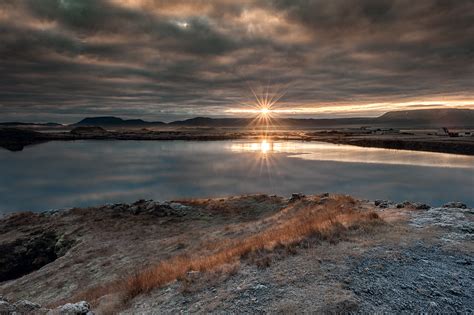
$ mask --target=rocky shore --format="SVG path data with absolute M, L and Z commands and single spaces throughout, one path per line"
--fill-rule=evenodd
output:
M 387 200 L 363 201 L 344 196 L 324 194 L 309 196 L 295 194 L 289 198 L 263 195 L 240 196 L 212 199 L 177 200 L 168 202 L 141 200 L 131 204 L 117 204 L 39 213 L 20 213 L 8 215 L 0 219 L 0 314 L 76 314 L 139 313 L 143 314 L 189 312 L 209 313 L 302 312 L 402 312 L 469 313 L 474 310 L 474 209 L 460 202 L 452 202 L 439 207 L 413 202 L 393 203 Z M 124 303 L 120 279 L 146 271 L 147 266 L 181 257 L 214 257 L 218 250 L 286 228 L 285 223 L 300 224 L 299 217 L 335 213 L 330 222 L 338 221 L 331 234 L 311 233 L 292 242 L 260 249 L 204 271 L 189 269 L 185 275 L 159 285 L 143 294 L 135 294 Z
M 51 141 L 98 140 L 135 140 L 158 141 L 174 140 L 203 141 L 230 140 L 245 139 L 259 140 L 262 136 L 262 131 L 245 131 L 237 129 L 202 128 L 167 129 L 162 130 L 146 129 L 132 129 L 106 130 L 100 127 L 93 127 L 81 126 L 68 131 L 46 133 L 26 129 L 8 128 L 0 128 L 0 147 L 13 151 L 21 151 L 26 146 Z M 296 129 L 291 131 L 282 131 L 272 132 L 267 135 L 274 141 L 285 140 L 318 141 L 340 144 L 346 144 L 364 147 L 373 147 L 393 149 L 423 151 L 470 155 L 474 155 L 474 137 L 454 138 L 429 135 L 416 136 L 408 134 L 377 135 L 346 131 L 314 132 Z

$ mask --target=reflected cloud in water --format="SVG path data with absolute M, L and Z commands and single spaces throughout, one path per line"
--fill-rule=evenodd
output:
M 235 152 L 254 152 L 266 154 L 269 153 L 288 153 L 290 157 L 318 161 L 329 161 L 378 164 L 405 165 L 433 167 L 464 168 L 474 168 L 474 156 L 469 156 L 418 151 L 396 150 L 377 148 L 367 148 L 355 146 L 332 144 L 316 142 L 273 142 L 267 139 L 255 142 L 250 142 L 232 143 L 231 150 Z
M 264 193 L 286 195 L 295 192 L 311 193 L 330 192 L 351 194 L 359 197 L 373 199 L 412 200 L 426 202 L 436 205 L 447 201 L 458 200 L 474 205 L 472 190 L 474 183 L 474 157 L 434 153 L 363 148 L 322 143 L 289 141 L 275 142 L 265 139 L 261 141 L 217 141 L 213 142 L 171 141 L 166 142 L 146 141 L 98 141 L 52 142 L 28 148 L 21 152 L 0 151 L 0 213 L 22 210 L 36 211 L 57 208 L 94 205 L 112 202 L 131 202 L 141 198 L 162 200 L 184 197 L 220 196 L 251 193 Z

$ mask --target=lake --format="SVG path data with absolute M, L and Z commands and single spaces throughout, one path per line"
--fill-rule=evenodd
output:
M 167 200 L 186 197 L 216 197 L 240 194 L 268 193 L 287 196 L 295 192 L 314 194 L 326 192 L 348 194 L 367 199 L 389 199 L 395 201 L 411 200 L 437 205 L 450 201 L 462 201 L 474 207 L 474 156 L 369 148 L 313 142 L 285 141 L 280 142 L 260 141 L 216 141 L 208 142 L 186 141 L 76 141 L 72 142 L 51 142 L 27 147 L 21 152 L 0 151 L 0 213 L 28 210 L 35 211 L 122 202 L 131 202 L 141 199 Z

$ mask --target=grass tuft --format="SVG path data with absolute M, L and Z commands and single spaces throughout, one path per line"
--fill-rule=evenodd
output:
M 350 230 L 367 230 L 372 226 L 380 224 L 381 220 L 375 212 L 357 210 L 357 202 L 349 196 L 335 196 L 322 203 L 318 200 L 306 199 L 293 203 L 281 211 L 284 215 L 276 216 L 275 221 L 265 229 L 238 239 L 226 239 L 204 252 L 182 254 L 137 271 L 130 276 L 102 286 L 93 288 L 77 296 L 76 299 L 85 299 L 93 303 L 103 296 L 109 294 L 119 294 L 122 307 L 136 297 L 168 284 L 173 281 L 178 280 L 190 282 L 189 274 L 201 275 L 207 272 L 215 272 L 220 269 L 225 271 L 225 266 L 237 266 L 243 258 L 262 268 L 269 267 L 273 259 L 271 253 L 277 253 L 280 257 L 297 254 L 298 248 L 307 248 L 309 241 L 326 241 L 333 244 L 345 239 L 346 232 Z M 228 269 L 236 273 L 236 267 Z

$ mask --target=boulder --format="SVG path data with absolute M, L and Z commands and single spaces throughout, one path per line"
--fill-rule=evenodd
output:
M 416 203 L 412 203 L 413 208 L 417 209 L 418 210 L 427 210 L 431 209 L 431 206 L 427 204 L 423 203 L 415 202 Z
M 60 314 L 71 315 L 91 315 L 95 314 L 91 311 L 91 307 L 90 304 L 85 301 L 79 301 L 81 302 L 73 303 L 68 303 L 62 306 L 58 307 L 57 311 L 58 310 Z
M 0 314 L 43 314 L 47 312 L 47 310 L 42 308 L 39 304 L 31 302 L 27 300 L 20 300 L 14 303 L 12 303 L 5 299 L 0 296 Z
M 396 204 L 396 208 L 404 208 L 411 207 L 412 204 L 410 204 L 412 203 L 408 201 L 404 201 L 404 202 Z
M 36 312 L 41 309 L 41 305 L 25 300 L 20 300 L 13 304 L 13 305 L 15 308 L 17 313 L 24 314 L 28 314 Z
M 387 208 L 389 207 L 394 204 L 391 201 L 387 200 L 381 200 L 379 199 L 374 201 L 375 206 L 382 208 Z
M 466 209 L 467 207 L 467 205 L 463 203 L 459 202 L 449 202 L 443 205 L 444 208 L 451 208 Z
M 418 210 L 427 210 L 431 209 L 431 206 L 427 204 L 418 202 L 414 202 L 404 201 L 405 202 L 396 204 L 396 207 L 399 208 L 410 208 Z
M 59 236 L 53 231 L 47 231 L 41 234 L 14 240 L 13 242 L 0 244 L 0 269 L 0 281 L 12 280 L 34 271 L 55 260 L 66 253 L 73 244 L 73 241 L 68 240 Z
M 15 312 L 15 307 L 7 301 L 2 299 L 0 299 L 0 314 L 9 314 L 13 312 Z
M 304 194 L 300 193 L 292 193 L 291 197 L 289 198 L 289 202 L 293 202 L 304 199 L 305 198 L 307 197 Z

